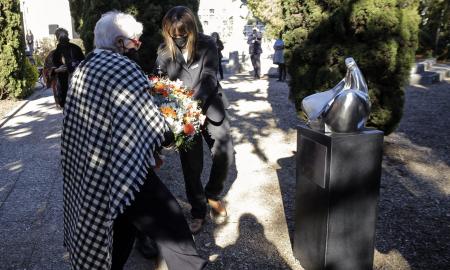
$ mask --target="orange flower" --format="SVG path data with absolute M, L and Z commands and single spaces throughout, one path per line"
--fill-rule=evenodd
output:
M 162 83 L 158 82 L 156 83 L 155 83 L 154 87 L 153 87 L 156 93 L 162 94 L 160 93 L 165 92 L 165 85 Z
M 172 108 L 167 106 L 164 106 L 160 107 L 160 110 L 162 114 L 166 117 L 176 118 L 177 115 L 175 110 Z
M 188 97 L 192 97 L 194 93 L 195 92 L 191 90 L 187 90 L 186 93 L 186 94 Z
M 190 123 L 186 123 L 185 125 L 184 123 L 183 129 L 184 133 L 189 136 L 194 135 L 195 133 L 195 127 Z

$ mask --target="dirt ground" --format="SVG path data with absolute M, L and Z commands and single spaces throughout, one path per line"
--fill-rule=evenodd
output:
M 1 119 L 15 107 L 19 102 L 14 100 L 4 99 L 6 100 L 0 100 L 0 119 Z
M 406 91 L 406 97 L 403 117 L 397 130 L 385 138 L 383 166 L 376 237 L 375 269 L 450 269 L 450 132 L 450 81 L 428 86 L 409 86 Z
M 200 254 L 211 261 L 207 269 L 246 269 L 255 270 L 289 269 L 302 270 L 301 263 L 294 258 L 292 252 L 292 238 L 294 226 L 296 151 L 296 126 L 299 122 L 292 104 L 287 100 L 288 90 L 287 84 L 278 82 L 273 78 L 255 80 L 249 75 L 232 76 L 222 82 L 232 105 L 229 110 L 235 149 L 235 162 L 231 169 L 229 179 L 225 184 L 224 199 L 230 214 L 227 222 L 220 224 L 208 219 L 203 231 L 195 237 Z M 385 137 L 383 165 L 376 235 L 374 269 L 404 270 L 427 269 L 450 269 L 450 104 L 450 80 L 435 85 L 406 87 L 404 115 L 397 131 Z M 6 191 L 10 194 L 0 213 L 1 222 L 15 225 L 2 232 L 2 248 L 17 251 L 2 258 L 9 269 L 68 269 L 67 262 L 62 259 L 62 179 L 58 160 L 54 158 L 59 152 L 59 133 L 62 116 L 60 111 L 55 110 L 51 92 L 47 91 L 42 96 L 24 107 L 23 111 L 13 118 L 9 126 L 4 126 L 3 158 L 11 157 L 12 162 L 6 163 L 4 171 L 12 175 L 0 174 L 0 180 L 18 182 Z M 167 186 L 178 199 L 187 217 L 189 210 L 184 189 L 178 155 L 174 153 L 169 153 L 164 167 L 158 173 Z M 142 258 L 134 250 L 126 269 L 141 270 L 153 269 L 150 262 Z M 27 187 L 28 182 L 42 180 L 41 193 L 34 192 L 31 197 L 26 192 L 30 189 L 19 189 L 21 183 Z M 208 151 L 205 146 L 205 164 L 203 182 L 207 181 L 208 173 L 211 164 Z M 16 104 L 0 101 L 0 113 L 5 113 Z M 30 229 L 21 230 L 27 223 L 23 220 L 30 220 Z M 16 165 L 24 159 L 23 152 L 27 159 L 20 168 Z M 46 180 L 47 175 L 53 175 L 53 182 Z M 36 208 L 42 205 L 49 205 L 42 211 Z

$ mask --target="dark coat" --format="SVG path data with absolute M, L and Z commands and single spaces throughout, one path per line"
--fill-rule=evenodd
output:
M 66 64 L 69 73 L 73 73 L 75 69 L 78 65 L 85 57 L 80 47 L 75 44 L 68 42 L 59 43 L 52 56 L 53 60 L 53 64 L 56 68 L 64 64 Z
M 194 93 L 194 98 L 200 101 L 203 112 L 209 120 L 218 123 L 222 122 L 225 117 L 225 108 L 228 104 L 216 76 L 218 67 L 218 57 L 216 44 L 212 38 L 203 34 L 199 34 L 196 47 L 196 55 L 191 63 L 186 63 L 181 52 L 177 47 L 176 59 L 172 60 L 171 54 L 166 48 L 165 44 L 160 45 L 156 62 L 156 68 L 158 68 L 172 80 L 180 79 L 186 87 L 193 89 Z

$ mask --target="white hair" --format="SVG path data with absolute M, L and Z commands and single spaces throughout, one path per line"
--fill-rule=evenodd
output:
M 143 28 L 142 23 L 136 21 L 136 19 L 131 15 L 116 11 L 111 11 L 102 15 L 96 24 L 94 31 L 94 44 L 96 48 L 105 49 L 116 49 L 115 43 L 118 37 L 121 37 L 137 39 L 142 35 Z

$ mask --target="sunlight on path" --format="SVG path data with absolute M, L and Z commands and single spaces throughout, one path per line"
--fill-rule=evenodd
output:
M 279 121 L 290 122 L 295 114 L 294 105 L 287 100 L 288 92 L 287 86 L 279 83 L 275 89 L 269 88 L 269 80 L 265 79 L 257 80 L 248 80 L 242 75 L 231 77 L 238 79 L 235 83 L 223 83 L 224 90 L 231 89 L 234 93 L 229 94 L 232 103 L 229 110 L 232 123 L 232 132 L 235 143 L 237 177 L 225 198 L 228 203 L 228 209 L 230 213 L 229 223 L 216 232 L 216 240 L 218 245 L 223 247 L 234 244 L 238 235 L 232 232 L 238 230 L 238 220 L 243 214 L 248 213 L 254 215 L 264 228 L 265 236 L 278 250 L 281 256 L 291 269 L 302 269 L 293 257 L 279 183 L 279 177 L 276 172 L 280 167 L 277 161 L 281 159 L 292 157 L 296 147 L 296 139 L 295 118 L 290 129 L 286 131 L 279 128 L 274 114 L 272 105 L 269 101 L 269 91 L 276 91 L 285 101 L 285 114 L 280 117 Z M 295 182 L 295 177 L 290 180 Z M 229 236 L 233 235 L 237 236 L 233 238 Z

